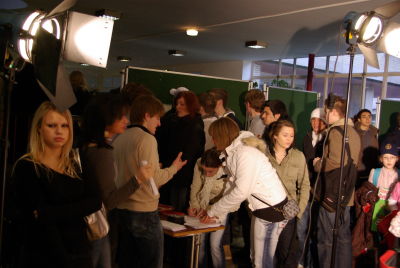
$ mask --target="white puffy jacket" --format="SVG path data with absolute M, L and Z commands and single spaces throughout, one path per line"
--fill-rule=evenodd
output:
M 212 217 L 216 216 L 221 217 L 225 215 L 242 202 L 247 199 L 249 203 L 249 207 L 252 211 L 257 209 L 269 207 L 252 196 L 252 194 L 272 205 L 282 202 L 286 197 L 286 192 L 275 170 L 271 165 L 265 154 L 261 150 L 265 150 L 265 144 L 262 140 L 255 137 L 251 132 L 245 131 L 241 131 L 238 137 L 225 150 L 225 162 L 226 168 L 230 176 L 230 180 L 233 185 L 232 189 L 223 196 L 218 202 L 211 206 L 207 213 Z

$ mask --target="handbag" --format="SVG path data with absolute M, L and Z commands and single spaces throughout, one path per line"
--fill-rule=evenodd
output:
M 252 194 L 253 197 L 266 204 L 271 208 L 276 211 L 282 214 L 283 218 L 287 220 L 290 220 L 297 216 L 297 215 L 300 211 L 300 209 L 296 201 L 292 199 L 288 200 L 282 206 L 281 204 L 283 203 L 277 204 L 279 205 L 272 206 L 266 202 L 256 196 Z
M 87 232 L 88 238 L 91 242 L 92 241 L 100 239 L 104 237 L 108 234 L 109 229 L 109 225 L 106 216 L 106 211 L 103 203 L 101 209 L 85 217 L 85 218 L 87 225 Z

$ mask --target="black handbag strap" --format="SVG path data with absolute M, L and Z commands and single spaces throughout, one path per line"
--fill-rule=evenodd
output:
M 265 201 L 258 197 L 252 194 L 250 195 L 252 196 L 261 202 L 267 205 L 271 208 L 274 209 L 274 210 L 282 213 L 282 209 L 276 208 L 276 207 L 269 204 Z M 287 200 L 287 198 L 286 196 L 285 200 L 280 203 L 278 204 L 280 204 L 286 200 Z

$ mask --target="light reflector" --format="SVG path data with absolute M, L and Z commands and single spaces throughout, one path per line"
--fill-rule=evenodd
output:
M 68 22 L 67 35 L 65 45 L 64 58 L 67 60 L 79 63 L 87 63 L 91 65 L 105 68 L 107 64 L 109 49 L 111 40 L 114 21 L 106 19 L 101 17 L 97 17 L 76 12 L 71 12 Z

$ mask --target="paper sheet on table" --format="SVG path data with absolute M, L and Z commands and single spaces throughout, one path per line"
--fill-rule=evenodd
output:
M 199 219 L 199 218 L 189 216 L 185 216 L 184 218 L 185 222 L 185 225 L 189 226 L 196 229 L 201 229 L 213 227 L 217 227 L 221 225 L 221 223 L 201 223 Z
M 178 224 L 163 220 L 162 220 L 160 221 L 163 228 L 175 232 L 179 231 L 184 230 L 187 228 L 183 225 Z

